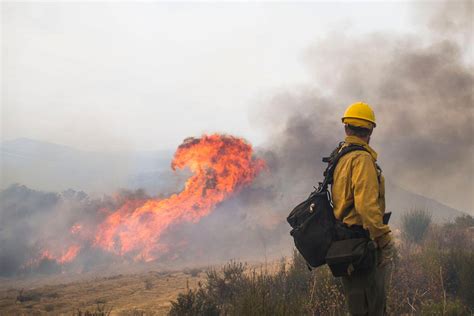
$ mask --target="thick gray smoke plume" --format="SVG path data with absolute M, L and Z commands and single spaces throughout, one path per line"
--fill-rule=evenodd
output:
M 0 193 L 0 276 L 9 276 L 23 269 L 28 262 L 37 256 L 47 240 L 57 240 L 63 242 L 68 233 L 68 229 L 80 217 L 84 218 L 88 216 L 85 205 L 88 197 L 82 192 L 67 191 L 62 194 L 35 191 L 19 185 L 13 185 Z M 83 212 L 76 212 L 78 204 Z
M 125 200 L 142 200 L 149 197 L 141 190 L 133 191 L 120 191 L 113 196 L 106 196 L 96 199 L 90 198 L 86 193 L 69 189 L 60 193 L 45 192 L 33 190 L 21 185 L 13 185 L 0 192 L 0 276 L 10 276 L 18 274 L 28 274 L 38 272 L 47 273 L 60 271 L 62 268 L 56 261 L 41 257 L 41 253 L 46 250 L 55 252 L 71 244 L 80 244 L 81 248 L 78 259 L 68 264 L 68 268 L 83 271 L 102 262 L 111 262 L 113 256 L 90 246 L 91 240 L 83 240 L 80 235 L 71 234 L 71 227 L 78 223 L 93 231 L 97 225 L 103 221 L 106 215 L 101 209 L 115 209 L 123 204 Z
M 393 34 L 377 33 L 360 37 L 350 37 L 343 33 L 334 33 L 311 47 L 306 56 L 306 62 L 314 80 L 314 86 L 305 88 L 298 92 L 283 93 L 273 98 L 267 111 L 263 110 L 258 116 L 264 118 L 263 125 L 272 127 L 273 138 L 265 148 L 270 148 L 268 156 L 273 166 L 277 168 L 281 191 L 294 196 L 303 185 L 307 188 L 320 178 L 322 167 L 320 158 L 331 151 L 344 136 L 340 119 L 346 106 L 356 101 L 363 100 L 374 106 L 378 124 L 373 136 L 371 145 L 380 153 L 379 160 L 389 180 L 411 191 L 432 197 L 449 205 L 469 212 L 473 212 L 474 170 L 473 88 L 474 84 L 472 61 L 473 14 L 472 1 L 440 4 L 438 10 L 427 15 L 424 7 L 419 10 L 421 16 L 416 17 L 430 30 L 427 34 L 422 27 L 419 34 L 402 36 Z

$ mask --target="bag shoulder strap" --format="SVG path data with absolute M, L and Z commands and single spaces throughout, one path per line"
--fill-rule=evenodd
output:
M 344 146 L 342 141 L 337 148 L 333 152 L 330 157 L 325 157 L 321 160 L 328 163 L 328 166 L 324 172 L 325 177 L 323 183 L 320 184 L 320 191 L 327 190 L 329 185 L 333 183 L 333 178 L 334 172 L 338 162 L 342 157 L 350 152 L 358 150 L 369 151 L 361 145 L 351 144 Z

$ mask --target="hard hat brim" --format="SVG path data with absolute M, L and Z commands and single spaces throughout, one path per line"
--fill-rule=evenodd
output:
M 354 126 L 359 127 L 370 129 L 372 129 L 376 127 L 376 123 L 375 122 L 360 118 L 356 117 L 344 117 L 340 120 L 342 120 L 342 123 Z

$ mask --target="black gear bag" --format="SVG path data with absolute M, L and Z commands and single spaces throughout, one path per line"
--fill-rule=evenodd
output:
M 332 242 L 335 240 L 346 239 L 338 236 L 344 229 L 344 224 L 335 218 L 330 193 L 328 186 L 332 184 L 334 171 L 340 158 L 351 151 L 360 150 L 368 151 L 362 146 L 352 144 L 342 147 L 342 143 L 333 152 L 330 157 L 323 158 L 323 162 L 327 162 L 328 166 L 324 174 L 324 181 L 320 183 L 318 188 L 313 191 L 306 200 L 299 204 L 292 210 L 287 219 L 292 228 L 290 234 L 294 238 L 295 246 L 307 262 L 310 267 L 317 267 L 326 263 L 326 256 Z

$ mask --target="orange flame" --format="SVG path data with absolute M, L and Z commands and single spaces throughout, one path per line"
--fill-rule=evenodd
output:
M 67 249 L 65 253 L 63 253 L 61 257 L 57 258 L 56 261 L 61 264 L 67 263 L 70 262 L 75 259 L 81 248 L 79 245 L 72 245 Z
M 89 244 L 119 255 L 131 255 L 134 259 L 149 261 L 157 258 L 160 253 L 167 252 L 170 246 L 160 242 L 162 234 L 173 224 L 184 222 L 196 222 L 211 212 L 215 206 L 253 181 L 260 171 L 265 168 L 265 161 L 253 158 L 253 151 L 251 146 L 242 139 L 224 135 L 205 135 L 201 138 L 188 138 L 178 147 L 171 165 L 172 170 L 188 168 L 194 173 L 186 182 L 184 190 L 165 199 L 136 200 L 132 199 L 126 200 L 118 209 L 109 211 L 104 209 L 98 211 L 108 214 L 103 222 L 94 229 L 77 223 L 70 228 L 71 245 L 66 247 L 59 251 L 59 247 L 51 247 L 57 251 L 43 250 L 38 258 L 29 262 L 27 266 L 37 265 L 44 259 L 53 260 L 60 264 L 64 264 L 74 260 L 83 247 L 79 244 Z
M 66 251 L 62 251 L 61 255 L 55 255 L 52 251 L 48 250 L 43 250 L 37 258 L 30 260 L 21 267 L 26 268 L 37 266 L 42 262 L 40 261 L 47 260 L 54 261 L 59 264 L 64 264 L 73 261 L 79 252 L 81 248 L 80 246 L 76 244 L 68 247 Z
M 170 225 L 184 221 L 195 222 L 212 211 L 215 206 L 245 186 L 251 183 L 257 175 L 265 166 L 264 160 L 252 158 L 252 147 L 242 139 L 223 135 L 214 134 L 204 136 L 200 139 L 188 138 L 180 145 L 175 154 L 172 164 L 172 170 L 188 168 L 194 173 L 186 182 L 184 190 L 165 199 L 151 199 L 141 203 L 130 201 L 110 214 L 98 228 L 93 244 L 120 255 L 131 254 L 137 259 L 141 259 L 147 261 L 156 259 L 158 254 L 167 250 L 168 246 L 160 243 L 160 238 L 163 233 Z

